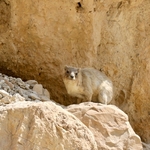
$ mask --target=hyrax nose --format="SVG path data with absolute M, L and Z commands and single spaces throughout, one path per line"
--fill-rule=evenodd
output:
M 74 77 L 72 74 L 71 76 L 72 80 Z
M 71 79 L 75 79 L 75 75 L 74 72 L 71 72 L 70 77 Z

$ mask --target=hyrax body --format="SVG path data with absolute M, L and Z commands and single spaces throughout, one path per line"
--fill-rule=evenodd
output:
M 65 72 L 63 78 L 64 83 L 67 91 L 69 95 L 83 99 L 83 101 L 98 101 L 104 104 L 108 104 L 112 99 L 113 95 L 113 85 L 111 81 L 106 75 L 99 71 L 93 68 L 81 68 L 83 69 L 67 66 L 65 66 Z

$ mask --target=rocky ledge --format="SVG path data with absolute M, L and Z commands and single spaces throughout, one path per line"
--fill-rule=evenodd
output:
M 51 101 L 49 92 L 40 84 L 35 80 L 31 80 L 24 82 L 19 78 L 9 77 L 3 74 L 0 74 L 0 141 L 0 145 L 1 149 L 14 150 L 82 150 L 143 150 L 142 145 L 140 137 L 134 132 L 129 122 L 128 117 L 125 113 L 115 106 L 111 105 L 104 105 L 99 103 L 95 103 L 89 102 L 76 105 L 71 105 L 67 107 L 62 107 Z

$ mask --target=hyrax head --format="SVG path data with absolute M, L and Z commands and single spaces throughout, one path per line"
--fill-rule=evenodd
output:
M 64 70 L 65 68 L 65 77 L 71 80 L 76 80 L 78 78 L 79 70 L 81 69 L 77 68 L 68 66 L 65 66 Z

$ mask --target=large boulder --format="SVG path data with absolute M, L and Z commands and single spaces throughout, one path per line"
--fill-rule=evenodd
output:
M 48 150 L 46 149 L 53 150 L 97 150 L 96 142 L 93 135 L 91 131 L 73 115 L 52 102 L 29 102 L 23 101 L 25 102 L 17 102 L 13 104 L 9 104 L 5 106 L 0 106 L 0 149 L 11 150 Z
M 90 103 L 86 102 L 88 103 L 82 103 L 79 105 L 72 105 L 67 107 L 67 110 L 73 114 L 83 122 L 93 133 L 95 137 L 97 144 L 99 150 L 143 150 L 142 145 L 140 137 L 134 132 L 129 122 L 128 117 L 126 114 L 115 106 L 111 105 L 106 105 L 95 103 Z

